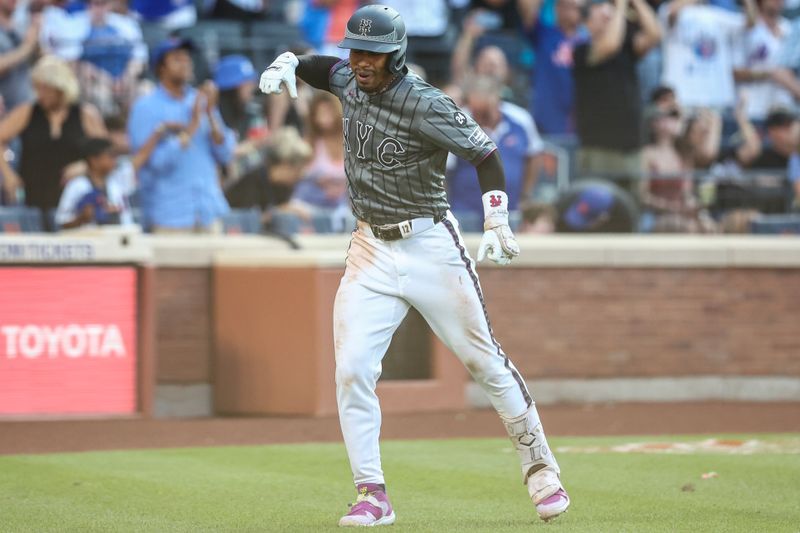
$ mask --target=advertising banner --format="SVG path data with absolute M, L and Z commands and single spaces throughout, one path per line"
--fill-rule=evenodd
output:
M 137 410 L 137 275 L 134 267 L 84 267 L 34 268 L 0 268 L 0 415 L 66 415 L 131 414 Z

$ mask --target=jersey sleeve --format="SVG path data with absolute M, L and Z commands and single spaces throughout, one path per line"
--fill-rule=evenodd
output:
M 74 220 L 78 215 L 77 207 L 81 199 L 93 189 L 87 179 L 83 177 L 78 177 L 71 180 L 65 187 L 60 198 L 58 206 L 55 215 L 55 221 L 58 226 L 62 226 Z
M 345 88 L 353 74 L 348 61 L 342 60 L 332 66 L 329 73 L 329 80 L 330 92 L 340 98 L 342 97 Z
M 429 108 L 420 122 L 418 132 L 421 137 L 435 145 L 452 153 L 476 165 L 497 149 L 495 144 L 473 119 L 465 113 L 461 111 L 449 97 L 442 95 L 433 99 Z
M 527 138 L 526 147 L 526 155 L 531 156 L 535 155 L 544 150 L 544 143 L 540 135 L 533 119 L 529 112 L 523 108 L 504 101 L 501 105 L 501 111 L 506 114 L 522 128 Z
M 724 32 L 732 39 L 737 37 L 747 29 L 747 20 L 745 14 L 731 12 L 721 8 L 716 8 L 714 12 L 716 18 L 715 23 L 719 23 Z

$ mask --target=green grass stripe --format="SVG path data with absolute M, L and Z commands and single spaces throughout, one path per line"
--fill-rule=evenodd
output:
M 538 521 L 522 484 L 515 454 L 503 438 L 423 441 L 388 441 L 383 444 L 384 468 L 399 522 L 389 531 L 675 532 L 800 532 L 800 455 L 795 453 L 759 453 L 748 455 L 713 453 L 672 454 L 652 453 L 563 453 L 558 455 L 573 505 L 569 513 L 550 525 Z M 265 446 L 201 448 L 6 456 L 0 458 L 0 532 L 104 532 L 335 531 L 338 518 L 354 496 L 344 449 L 340 443 Z M 552 446 L 610 446 L 631 442 L 698 442 L 709 437 L 552 438 Z M 798 442 L 800 435 L 730 435 L 725 439 L 756 439 L 771 443 Z M 716 479 L 701 480 L 702 472 L 717 471 Z

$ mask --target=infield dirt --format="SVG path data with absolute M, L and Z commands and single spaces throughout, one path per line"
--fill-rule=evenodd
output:
M 341 435 L 336 417 L 315 418 L 261 417 L 249 418 L 163 419 L 65 420 L 30 421 L 14 420 L 0 421 L 0 454 L 43 453 L 96 450 L 314 442 L 341 441 Z M 647 435 L 784 432 L 800 432 L 800 403 L 706 403 L 565 405 L 539 407 L 548 435 L 561 436 Z M 382 439 L 428 439 L 468 437 L 498 437 L 506 435 L 497 415 L 491 409 L 454 412 L 384 416 Z

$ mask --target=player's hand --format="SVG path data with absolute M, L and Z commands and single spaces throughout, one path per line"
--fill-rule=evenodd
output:
M 487 258 L 499 265 L 508 265 L 513 258 L 519 255 L 520 251 L 519 246 L 509 226 L 508 219 L 508 199 L 506 193 L 502 191 L 491 191 L 483 195 L 485 219 L 484 226 L 485 231 L 478 249 L 478 261 L 480 262 Z
M 260 80 L 259 87 L 262 92 L 266 94 L 278 94 L 282 93 L 281 83 L 285 85 L 291 98 L 297 98 L 295 70 L 299 63 L 297 58 L 292 52 L 287 52 L 277 57 L 273 62 L 262 74 Z
M 478 251 L 478 261 L 481 262 L 487 257 L 496 264 L 502 265 L 506 265 L 510 264 L 513 258 L 519 255 L 520 250 L 516 240 L 509 226 L 505 225 L 501 225 L 484 232 Z

